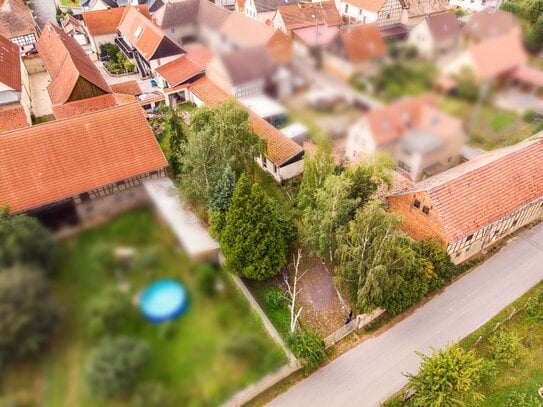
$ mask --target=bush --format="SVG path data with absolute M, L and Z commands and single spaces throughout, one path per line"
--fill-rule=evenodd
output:
M 265 299 L 267 304 L 273 309 L 278 309 L 282 307 L 285 301 L 285 299 L 282 291 L 278 289 L 272 289 L 265 294 Z
M 108 399 L 125 393 L 129 391 L 137 378 L 149 360 L 150 354 L 149 346 L 143 341 L 127 337 L 121 337 L 113 339 L 109 339 L 103 342 L 91 352 L 85 368 L 85 376 L 87 385 L 91 394 L 101 399 Z
M 532 0 L 526 9 L 526 17 L 533 25 L 537 21 L 539 17 L 543 15 L 543 0 Z
M 493 334 L 489 339 L 494 359 L 510 366 L 513 366 L 516 361 L 520 358 L 522 350 L 522 346 L 517 335 L 511 332 L 503 330 L 500 330 Z
M 531 297 L 530 297 L 526 304 L 526 312 L 530 318 L 534 320 L 539 322 L 543 322 L 543 290 L 539 290 Z
M 518 392 L 514 391 L 516 392 L 511 393 L 503 407 L 541 407 L 540 401 L 534 396 L 529 396 L 523 393 Z
M 500 9 L 504 11 L 509 12 L 513 14 L 519 18 L 522 14 L 522 8 L 517 4 L 511 1 L 505 1 L 500 5 Z
M 100 47 L 100 52 L 101 56 L 103 56 L 107 55 L 108 59 L 108 61 L 113 63 L 117 63 L 117 56 L 120 51 L 120 49 L 116 44 L 110 43 L 103 43 L 105 44 L 100 44 L 99 49 Z
M 147 382 L 139 385 L 137 387 L 133 394 L 131 401 L 131 407 L 168 407 L 173 405 L 169 394 L 160 383 Z
M 59 318 L 60 312 L 58 304 L 51 298 L 49 284 L 42 274 L 34 270 L 19 266 L 5 270 L 0 275 L 0 368 L 4 361 L 37 353 L 48 340 Z
M 25 215 L 11 215 L 7 209 L 0 207 L 0 269 L 12 266 L 17 263 L 28 264 L 36 267 L 40 270 L 48 271 L 52 264 L 57 246 L 56 242 L 52 237 L 49 231 L 42 226 L 35 218 Z
M 135 311 L 128 294 L 117 289 L 107 289 L 91 299 L 88 304 L 85 313 L 86 329 L 89 336 L 95 338 L 106 336 L 113 336 L 122 333 L 133 323 Z
M 534 121 L 537 116 L 536 112 L 532 110 L 527 110 L 522 116 L 523 121 L 530 123 Z
M 476 357 L 474 350 L 466 351 L 462 348 L 454 344 L 450 344 L 443 350 L 437 350 L 433 349 L 431 358 L 417 351 L 422 360 L 418 375 L 406 374 L 409 379 L 409 386 L 414 388 L 416 392 L 410 399 L 410 403 L 414 406 L 422 406 L 463 405 L 467 399 L 481 400 L 483 396 L 475 390 L 481 382 L 481 376 L 483 365 L 483 360 Z
M 325 344 L 322 338 L 311 332 L 304 330 L 298 330 L 288 335 L 287 340 L 287 344 L 290 348 L 296 357 L 302 358 L 305 362 L 305 374 L 307 375 L 314 370 L 326 359 Z
M 196 272 L 196 286 L 199 292 L 204 295 L 210 297 L 216 294 L 216 289 L 217 275 L 218 271 L 210 264 L 202 264 L 197 267 Z

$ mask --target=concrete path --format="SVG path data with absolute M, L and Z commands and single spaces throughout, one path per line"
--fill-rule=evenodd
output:
M 54 0 L 31 0 L 32 5 L 35 17 L 39 27 L 42 29 L 47 21 L 51 21 L 52 23 L 56 25 L 56 4 Z
M 270 405 L 284 407 L 297 406 L 377 406 L 408 383 L 402 372 L 417 372 L 420 361 L 414 350 L 429 354 L 430 347 L 443 348 L 447 342 L 467 336 L 543 279 L 543 223 L 531 230 L 524 231 L 508 245 L 482 265 L 450 286 L 441 294 L 426 304 L 412 315 L 377 337 L 367 340 L 332 362 L 273 401 Z

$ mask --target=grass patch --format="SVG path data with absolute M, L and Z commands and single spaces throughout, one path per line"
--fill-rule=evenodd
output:
M 513 112 L 507 111 L 487 104 L 482 106 L 478 118 L 473 122 L 472 116 L 474 109 L 474 105 L 466 101 L 455 98 L 447 98 L 442 100 L 441 107 L 445 112 L 459 118 L 468 126 L 473 125 L 471 139 L 467 141 L 472 146 L 490 150 L 515 144 L 530 137 L 537 131 L 538 127 L 537 121 L 525 122 L 522 117 Z
M 167 327 L 150 324 L 141 317 L 128 328 L 126 334 L 146 340 L 152 349 L 151 361 L 140 380 L 162 383 L 171 395 L 175 405 L 196 406 L 218 405 L 242 388 L 287 362 L 283 352 L 265 333 L 257 316 L 222 271 L 216 270 L 224 289 L 211 298 L 197 291 L 195 277 L 197 270 L 184 253 L 177 250 L 175 238 L 166 226 L 159 224 L 151 210 L 143 209 L 122 216 L 105 226 L 84 232 L 61 242 L 61 251 L 53 279 L 54 294 L 64 306 L 64 318 L 52 345 L 39 358 L 10 366 L 0 373 L 0 397 L 17 394 L 47 407 L 127 406 L 129 400 L 121 399 L 110 402 L 97 401 L 88 392 L 84 382 L 83 369 L 88 353 L 97 343 L 85 334 L 84 310 L 89 299 L 102 290 L 118 286 L 118 273 L 104 265 L 98 253 L 103 253 L 104 247 L 132 247 L 154 259 L 138 266 L 135 260 L 133 267 L 124 273 L 130 292 L 134 296 L 150 283 L 161 278 L 176 278 L 189 290 L 190 308 L 187 314 L 170 323 Z M 261 352 L 249 358 L 233 356 L 224 350 L 228 343 L 242 341 L 250 336 L 257 337 Z
M 78 0 L 61 0 L 61 5 L 67 7 L 80 7 L 80 1 Z

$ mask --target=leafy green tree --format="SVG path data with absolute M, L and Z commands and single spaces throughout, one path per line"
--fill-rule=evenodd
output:
M 284 233 L 284 229 L 279 222 L 279 216 L 276 209 L 271 200 L 262 190 L 258 184 L 253 184 L 243 173 L 238 181 L 226 219 L 225 225 L 220 238 L 221 247 L 226 258 L 226 265 L 231 271 L 244 277 L 252 279 L 263 280 L 276 275 L 285 264 L 288 247 L 287 238 Z
M 297 206 L 302 211 L 308 207 L 313 206 L 316 193 L 318 189 L 322 188 L 327 177 L 335 174 L 336 167 L 330 154 L 326 150 L 320 149 L 314 154 L 306 154 L 304 157 L 304 168 L 303 179 L 297 197 Z
M 526 10 L 526 16 L 529 21 L 533 24 L 543 15 L 543 0 L 532 0 L 529 4 Z
M 104 44 L 100 44 L 100 53 L 102 56 L 106 55 L 108 56 L 108 60 L 113 63 L 118 63 L 117 56 L 120 51 L 119 47 L 115 44 L 111 43 L 102 43 Z
M 132 397 L 130 407 L 169 407 L 173 406 L 170 394 L 168 392 L 161 383 L 150 382 L 146 382 L 138 385 L 135 390 Z
M 128 337 L 108 338 L 94 349 L 89 356 L 85 369 L 85 376 L 87 385 L 91 394 L 101 399 L 108 399 L 128 392 L 148 362 L 150 357 L 150 350 L 148 345 L 143 341 Z
M 450 256 L 444 248 L 440 241 L 436 238 L 430 238 L 415 243 L 414 247 L 419 256 L 423 257 L 431 263 L 433 271 L 437 277 L 432 283 L 432 288 L 436 288 L 442 285 L 444 281 L 449 279 L 456 275 L 458 271 L 456 267 L 452 262 Z
M 311 332 L 304 330 L 296 330 L 286 338 L 287 345 L 288 345 L 296 357 L 303 358 L 305 365 L 305 374 L 307 375 L 314 370 L 326 359 L 325 344 L 322 338 Z
M 11 215 L 6 207 L 0 208 L 0 269 L 11 266 L 17 263 L 22 263 L 32 265 L 44 270 L 48 270 L 52 264 L 57 246 L 56 242 L 52 237 L 49 231 L 42 226 L 36 219 L 26 215 Z
M 226 214 L 230 206 L 231 201 L 236 185 L 236 178 L 234 173 L 228 164 L 223 171 L 222 175 L 216 185 L 212 195 L 208 201 L 210 230 L 212 235 L 216 238 L 219 239 L 226 220 Z
M 459 405 L 464 405 L 466 401 L 473 400 L 479 401 L 483 399 L 483 395 L 476 390 L 481 381 L 483 359 L 476 357 L 474 350 L 466 351 L 456 344 L 448 344 L 445 349 L 441 350 L 432 349 L 432 356 L 427 356 L 417 351 L 422 360 L 418 375 L 406 374 L 409 379 L 409 385 L 417 391 L 410 399 L 410 403 L 415 406 L 428 407 L 435 407 Z
M 496 360 L 509 366 L 513 366 L 520 358 L 522 353 L 522 345 L 518 336 L 512 332 L 503 330 L 499 330 L 490 336 L 489 341 L 494 358 Z
M 86 309 L 85 316 L 86 329 L 89 336 L 94 337 L 113 336 L 121 333 L 129 327 L 135 320 L 135 310 L 131 303 L 129 295 L 116 289 L 108 289 L 92 298 L 89 302 Z
M 206 107 L 199 108 L 192 114 L 188 142 L 182 150 L 182 153 L 178 155 L 183 171 L 179 178 L 187 199 L 197 202 L 206 203 L 211 195 L 226 166 L 230 165 L 235 174 L 245 173 L 252 177 L 256 166 L 255 159 L 258 155 L 265 152 L 266 143 L 254 133 L 249 122 L 247 112 L 234 102 L 227 102 L 217 109 L 213 109 Z
M 170 152 L 169 160 L 174 174 L 176 176 L 182 172 L 180 165 L 179 155 L 182 154 L 182 147 L 187 141 L 187 134 L 186 134 L 180 119 L 176 112 L 172 108 L 169 113 L 167 121 L 169 126 L 170 136 L 169 142 Z
M 0 272 L 0 367 L 9 359 L 23 357 L 37 353 L 49 339 L 54 328 L 59 319 L 60 311 L 59 305 L 51 298 L 49 284 L 42 273 L 22 266 L 15 266 Z
M 537 18 L 537 19 L 532 27 L 527 31 L 525 38 L 525 44 L 529 51 L 535 53 L 539 52 L 542 48 L 543 44 L 543 14 Z M 543 0 L 539 3 L 543 4 Z
M 322 188 L 319 188 L 315 193 L 313 206 L 307 206 L 302 215 L 302 219 L 305 233 L 303 239 L 304 243 L 308 246 L 312 253 L 320 257 L 326 257 L 333 261 L 333 255 L 337 247 L 336 235 L 339 229 L 345 226 L 349 221 L 352 213 L 359 203 L 360 199 L 356 199 L 350 198 L 351 190 L 351 182 L 345 175 L 330 175 L 326 179 Z

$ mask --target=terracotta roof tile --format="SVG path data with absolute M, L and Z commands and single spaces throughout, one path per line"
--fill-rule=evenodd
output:
M 168 166 L 167 162 L 162 152 L 139 104 L 135 103 L 82 116 L 40 124 L 26 129 L 11 131 L 0 136 L 0 181 L 0 201 L 9 205 L 10 209 L 15 213 L 37 207 L 128 178 Z
M 253 112 L 249 111 L 249 119 L 254 132 L 260 137 L 267 141 L 267 152 L 266 156 L 276 165 L 280 165 L 303 151 L 301 147 L 263 119 L 257 116 Z M 223 91 L 216 85 L 207 78 L 204 77 L 193 83 L 188 89 L 209 107 L 216 108 L 226 101 L 231 100 L 237 101 Z
M 407 0 L 407 11 L 408 17 L 413 18 L 411 17 L 425 16 L 448 11 L 450 8 L 449 2 L 446 0 Z
M 80 100 L 60 105 L 53 105 L 52 107 L 54 115 L 56 119 L 62 119 L 84 114 L 90 113 L 125 104 L 135 102 L 135 97 L 131 95 L 117 94 L 106 94 L 99 96 Z
M 387 52 L 387 48 L 380 31 L 377 23 L 372 23 L 348 28 L 340 31 L 340 39 L 348 60 L 354 63 L 361 62 L 384 57 Z
M 420 126 L 424 106 L 434 106 L 432 98 L 424 95 L 423 97 L 403 99 L 392 103 L 382 108 L 373 109 L 366 114 L 366 119 L 372 132 L 376 145 L 380 146 L 397 140 L 405 134 L 407 128 L 405 123 L 408 121 L 411 128 L 416 128 Z
M 162 47 L 167 48 L 166 53 L 157 57 L 163 57 L 184 54 L 183 50 L 176 42 L 171 39 L 145 15 L 140 12 L 134 7 L 128 6 L 124 14 L 118 27 L 119 32 L 137 49 L 142 56 L 148 60 L 157 59 L 156 52 Z
M 204 72 L 204 68 L 198 64 L 196 64 L 189 56 L 185 55 L 168 63 L 163 65 L 156 69 L 156 72 L 164 78 L 169 83 L 169 87 L 174 87 L 194 77 L 195 76 Z
M 83 78 L 105 93 L 111 93 L 111 89 L 97 68 L 82 48 L 75 39 L 69 36 L 60 29 L 54 26 L 51 22 L 47 22 L 37 44 L 38 51 L 43 60 L 52 81 L 47 88 L 53 105 L 62 104 L 68 101 L 79 79 Z
M 499 219 L 542 196 L 543 196 L 543 139 L 534 140 L 490 152 L 426 180 L 402 194 L 425 190 L 432 201 L 433 209 L 439 216 L 450 243 L 458 240 Z
M 38 36 L 30 9 L 20 0 L 0 0 L 0 33 L 9 39 L 29 34 L 34 34 L 36 41 Z
M 19 104 L 12 107 L 7 107 L 0 110 L 0 137 L 2 137 L 1 133 L 17 129 L 24 128 L 29 126 L 28 119 L 25 112 L 24 108 Z
M 12 89 L 20 92 L 22 87 L 21 82 L 21 69 L 20 64 L 19 49 L 17 45 L 13 43 L 8 39 L 0 35 L 0 82 Z
M 512 31 L 511 33 L 491 38 L 483 41 L 470 47 L 469 51 L 474 62 L 476 75 L 481 80 L 493 79 L 518 67 L 527 63 L 528 57 L 526 52 L 523 47 L 521 34 Z
M 83 12 L 82 15 L 89 34 L 93 36 L 102 34 L 115 33 L 124 13 L 127 11 L 126 7 L 120 7 L 118 8 L 109 8 L 104 10 L 100 10 Z M 139 10 L 141 14 L 148 18 L 151 18 L 149 11 L 146 5 L 134 6 Z
M 509 33 L 513 31 L 520 30 L 520 24 L 517 18 L 512 13 L 492 8 L 487 8 L 487 9 L 474 13 L 463 28 L 464 35 L 477 41 L 484 40 Z
M 238 12 L 232 12 L 221 27 L 220 32 L 230 40 L 241 46 L 247 47 L 254 46 L 265 45 L 270 39 L 274 33 L 274 29 L 258 21 Z
M 366 10 L 377 13 L 378 12 L 382 9 L 386 2 L 386 0 L 346 0 L 347 3 L 364 10 Z
M 193 24 L 196 23 L 200 6 L 200 0 L 178 0 L 174 1 L 168 1 L 154 13 L 152 19 L 155 24 L 161 28 L 165 28 L 173 26 Z
M 80 21 L 71 15 L 67 14 L 66 14 L 64 18 L 61 20 L 61 25 L 64 31 L 68 34 L 72 32 L 81 34 L 85 34 L 85 31 Z
M 449 11 L 449 12 L 432 15 L 427 17 L 426 20 L 431 34 L 435 41 L 440 41 L 445 40 L 451 38 L 456 38 L 460 36 L 462 31 L 457 18 L 454 13 Z
M 333 1 L 321 1 L 323 2 L 309 3 L 303 3 L 278 7 L 277 11 L 281 16 L 287 30 L 292 30 L 311 26 L 315 26 L 317 20 L 318 24 L 324 24 L 330 26 L 338 26 L 343 24 L 342 18 L 338 12 Z
M 138 95 L 142 93 L 142 91 L 136 80 L 130 80 L 132 81 L 127 81 L 111 85 L 112 92 L 130 95 Z
M 198 13 L 198 22 L 204 26 L 213 30 L 218 31 L 232 12 L 229 10 L 219 6 L 210 1 L 206 0 L 200 0 L 200 7 Z

